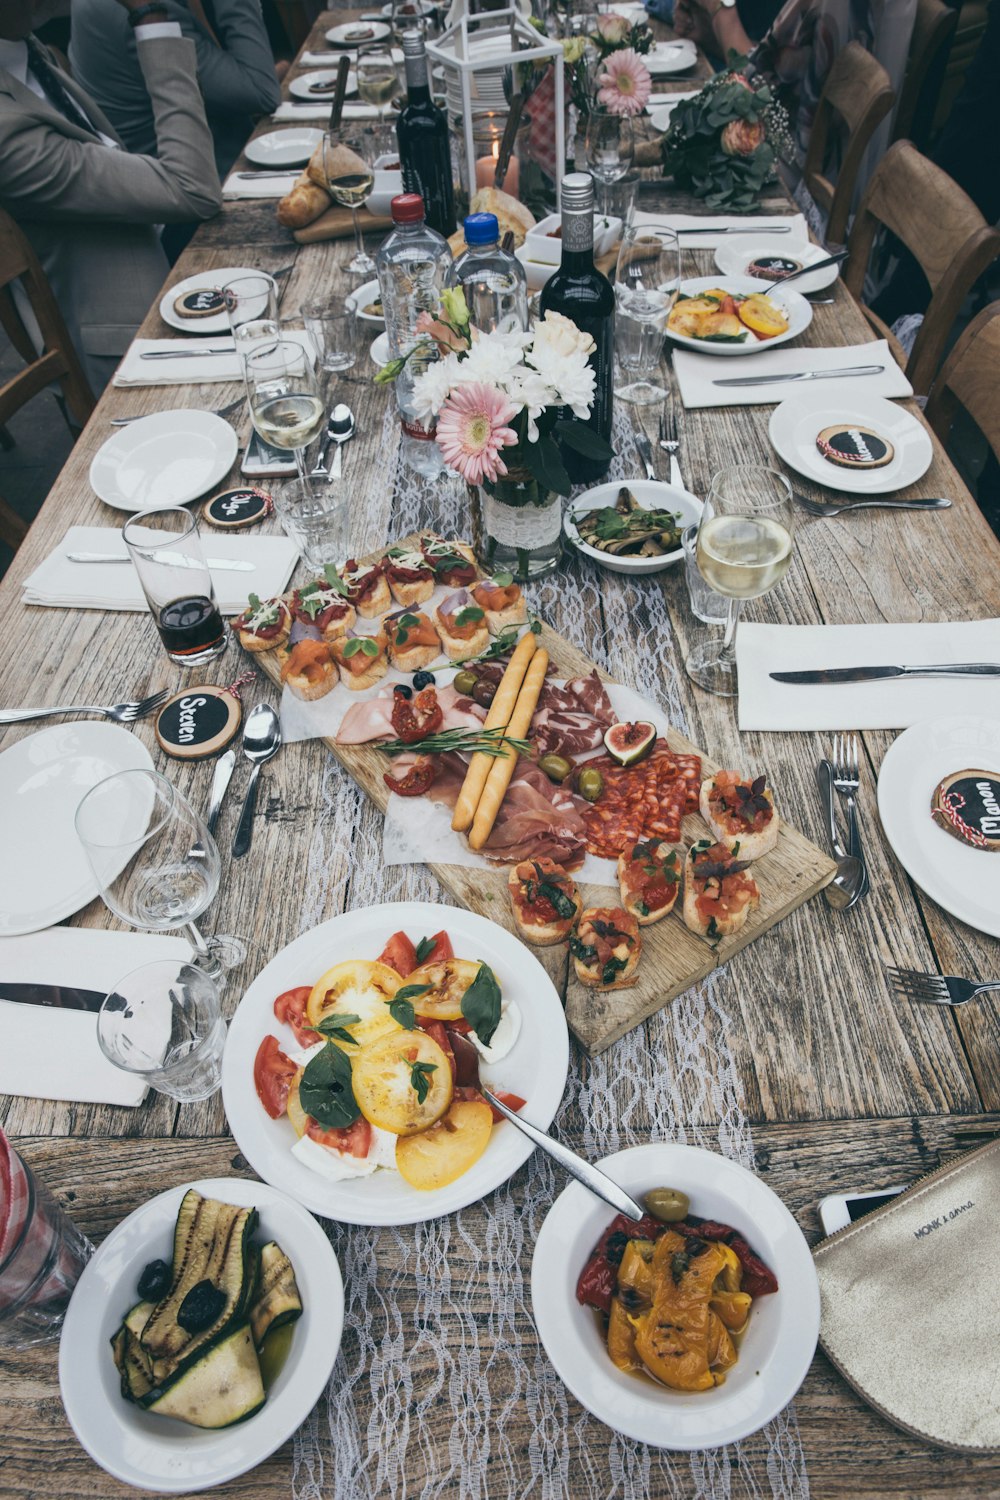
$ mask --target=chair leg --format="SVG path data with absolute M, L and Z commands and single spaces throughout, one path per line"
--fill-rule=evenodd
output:
M 28 533 L 28 525 L 20 515 L 12 509 L 7 502 L 0 498 L 0 540 L 16 552 L 21 543 Z

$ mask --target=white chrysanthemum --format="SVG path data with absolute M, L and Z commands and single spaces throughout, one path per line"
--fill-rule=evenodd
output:
M 472 347 L 462 361 L 461 380 L 465 382 L 476 380 L 489 382 L 496 385 L 505 384 L 511 373 L 521 364 L 523 347 L 531 338 L 522 329 L 505 332 L 476 333 Z
M 557 403 L 557 393 L 541 374 L 525 365 L 513 372 L 506 385 L 512 402 L 527 408 L 527 441 L 536 443 L 539 437 L 537 419 L 546 408 Z
M 450 355 L 431 364 L 414 381 L 412 391 L 414 413 L 421 421 L 428 422 L 438 414 L 450 391 L 459 381 L 460 364 L 455 355 Z
M 593 399 L 596 381 L 594 371 L 589 367 L 585 354 L 581 351 L 568 354 L 559 353 L 548 344 L 540 344 L 536 341 L 535 346 L 528 358 L 542 376 L 553 388 L 556 394 L 556 403 L 571 407 L 575 415 L 582 419 L 587 417 Z

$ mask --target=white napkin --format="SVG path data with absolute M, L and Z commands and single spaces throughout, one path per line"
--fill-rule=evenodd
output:
M 674 92 L 652 93 L 647 101 L 647 109 L 652 110 L 658 107 L 673 106 L 682 101 L 697 97 L 699 90 Z
M 881 680 L 869 683 L 799 685 L 774 682 L 769 672 L 855 666 L 902 665 L 985 662 L 1000 663 L 1000 618 L 967 623 L 792 626 L 741 623 L 737 637 L 740 730 L 794 730 L 898 729 L 936 717 L 967 714 L 1000 717 L 1000 678 L 964 677 Z
M 132 563 L 74 563 L 65 556 L 70 550 L 128 555 L 119 528 L 71 526 L 61 542 L 24 581 L 23 603 L 47 606 L 144 612 L 148 607 Z M 217 601 L 223 614 L 236 615 L 245 608 L 250 591 L 265 599 L 283 592 L 298 559 L 297 547 L 287 538 L 279 535 L 249 536 L 205 527 L 201 535 L 204 556 L 252 562 L 253 571 L 210 570 Z
M 118 387 L 201 384 L 211 384 L 243 380 L 241 361 L 233 345 L 228 330 L 213 336 L 203 335 L 198 338 L 135 339 L 122 360 L 112 382 Z M 281 338 L 298 342 L 313 351 L 312 339 L 305 330 L 282 327 Z M 157 350 L 192 354 L 191 358 L 152 359 L 143 360 L 141 354 Z M 199 349 L 223 349 L 223 353 L 207 355 L 195 352 Z
M 287 101 L 279 106 L 271 118 L 277 121 L 327 121 L 330 114 L 330 101 L 316 104 L 304 102 L 299 104 Z M 349 102 L 344 104 L 342 116 L 343 120 L 376 120 L 379 116 L 380 112 L 376 106 L 360 103 Z
M 736 358 L 697 354 L 675 347 L 672 360 L 685 409 L 778 403 L 802 390 L 822 390 L 832 397 L 860 396 L 905 397 L 913 394 L 912 386 L 895 360 L 885 339 L 861 344 L 835 347 L 809 347 L 785 345 L 752 356 Z M 883 373 L 861 377 L 830 378 L 817 382 L 796 382 L 780 381 L 774 384 L 722 387 L 713 383 L 718 380 L 743 378 L 882 364 Z
M 291 169 L 276 175 L 250 179 L 242 178 L 236 173 L 230 174 L 223 186 L 223 198 L 226 200 L 282 198 L 292 189 L 300 174 L 299 169 Z M 247 171 L 267 169 L 251 168 L 242 169 Z
M 40 983 L 91 990 L 106 995 L 124 976 L 145 963 L 189 955 L 189 944 L 177 936 L 101 931 L 59 926 L 27 935 L 0 939 L 0 1092 L 40 1099 L 135 1106 L 141 1103 L 147 1091 L 141 1078 L 114 1067 L 99 1050 L 95 1012 L 3 1000 L 4 983 Z
M 732 236 L 725 234 L 700 233 L 684 235 L 684 228 L 737 230 L 741 233 L 751 234 L 764 227 L 789 225 L 790 233 L 770 235 L 766 238 L 774 241 L 775 254 L 796 244 L 805 244 L 808 239 L 806 222 L 802 214 L 743 216 L 694 215 L 637 211 L 632 214 L 632 224 L 660 224 L 679 231 L 681 248 L 685 250 L 713 250 Z
M 331 47 L 329 52 L 319 52 L 307 51 L 299 55 L 296 61 L 297 66 L 314 67 L 328 67 L 335 70 L 342 55 L 351 55 L 352 49 L 348 47 L 338 48 Z M 400 48 L 392 47 L 391 52 L 393 63 L 402 64 L 404 60 L 403 52 Z

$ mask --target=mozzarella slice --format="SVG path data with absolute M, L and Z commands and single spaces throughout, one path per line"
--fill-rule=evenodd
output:
M 364 1177 L 374 1174 L 377 1164 L 369 1157 L 362 1159 L 323 1145 L 307 1136 L 302 1136 L 291 1149 L 292 1154 L 309 1169 L 333 1181 Z
M 507 1056 L 517 1041 L 521 1028 L 521 1013 L 516 1003 L 503 1001 L 501 1008 L 501 1018 L 489 1046 L 484 1045 L 474 1031 L 468 1032 L 468 1037 L 486 1063 L 494 1063 Z
M 298 1066 L 304 1068 L 314 1056 L 327 1045 L 326 1039 L 322 1038 L 314 1044 L 306 1048 L 300 1046 L 294 1042 L 282 1048 L 286 1056 Z

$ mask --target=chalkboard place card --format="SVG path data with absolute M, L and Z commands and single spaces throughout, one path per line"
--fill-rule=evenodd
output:
M 243 487 L 227 490 L 211 498 L 203 508 L 203 517 L 210 525 L 225 529 L 241 529 L 255 525 L 271 512 L 273 505 L 270 495 L 259 489 Z
M 932 817 L 948 833 L 973 847 L 1000 852 L 1000 773 L 965 768 L 944 778 L 936 789 L 932 801 Z
M 175 695 L 160 709 L 155 726 L 156 738 L 162 749 L 173 758 L 196 760 L 209 757 L 219 752 L 234 738 L 240 727 L 242 714 L 239 697 L 221 686 L 206 685 L 187 689 Z

